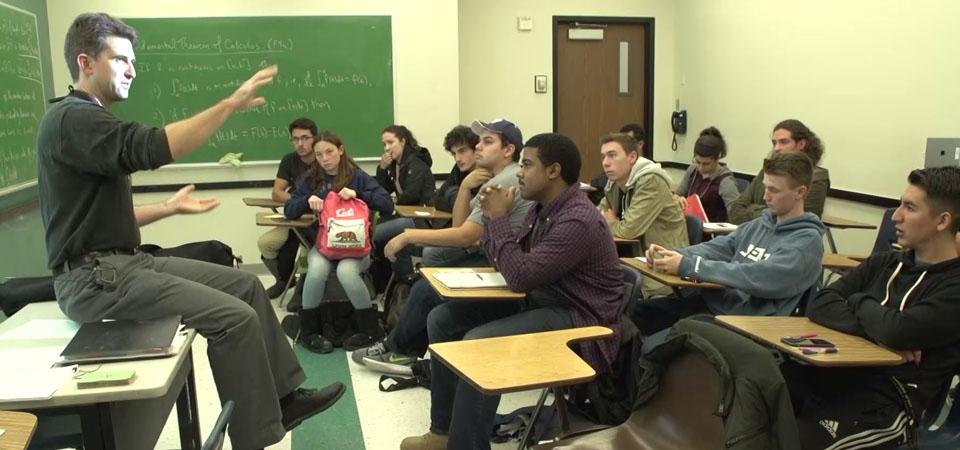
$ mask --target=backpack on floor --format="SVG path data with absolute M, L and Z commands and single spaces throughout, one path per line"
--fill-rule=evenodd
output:
M 217 240 L 209 240 L 207 241 L 195 242 L 181 245 L 176 247 L 164 248 L 154 244 L 143 244 L 138 247 L 139 251 L 150 254 L 156 257 L 177 257 L 197 260 L 236 268 L 243 262 L 242 258 L 234 254 L 231 247 Z
M 332 260 L 347 258 L 362 258 L 370 254 L 372 248 L 371 241 L 371 234 L 370 211 L 366 203 L 358 198 L 344 200 L 336 193 L 332 191 L 325 197 L 320 218 L 320 227 L 316 244 L 320 253 Z
M 56 300 L 54 289 L 53 276 L 44 276 L 42 277 L 33 277 L 11 278 L 0 283 L 0 308 L 8 318 L 28 304 L 39 302 Z

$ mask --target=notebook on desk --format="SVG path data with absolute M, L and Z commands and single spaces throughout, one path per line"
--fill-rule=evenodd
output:
M 168 356 L 175 353 L 172 343 L 180 325 L 181 316 L 174 316 L 153 320 L 122 320 L 86 323 L 82 324 L 76 334 L 61 354 L 60 365 L 81 363 L 153 358 Z
M 483 273 L 477 272 L 445 272 L 435 274 L 434 277 L 449 289 L 467 289 L 490 288 L 506 288 L 507 284 L 501 273 L 495 272 L 487 272 Z

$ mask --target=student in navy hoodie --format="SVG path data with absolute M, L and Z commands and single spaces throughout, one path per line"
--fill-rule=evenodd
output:
M 646 253 L 647 261 L 657 270 L 699 281 L 707 281 L 725 285 L 728 289 L 701 289 L 697 292 L 686 292 L 682 298 L 668 297 L 643 301 L 637 304 L 633 317 L 643 335 L 649 335 L 673 325 L 679 319 L 697 313 L 756 315 L 790 315 L 817 284 L 821 273 L 823 252 L 822 237 L 824 226 L 816 215 L 804 211 L 804 203 L 813 175 L 813 162 L 803 153 L 780 153 L 764 161 L 763 178 L 767 208 L 760 217 L 742 225 L 732 234 L 715 238 L 710 241 L 672 251 L 654 243 Z
M 299 336 L 297 342 L 314 353 L 328 353 L 333 351 L 333 344 L 320 334 L 320 317 L 318 307 L 321 302 L 328 276 L 335 265 L 338 279 L 355 309 L 359 331 L 344 342 L 344 347 L 357 348 L 371 344 L 384 336 L 384 331 L 380 324 L 368 290 L 360 274 L 370 266 L 370 257 L 341 259 L 335 262 L 328 259 L 314 246 L 308 254 L 308 267 L 304 287 Z M 317 161 L 307 172 L 291 198 L 285 203 L 284 213 L 287 218 L 297 218 L 308 212 L 318 213 L 322 211 L 324 199 L 330 191 L 335 192 L 343 199 L 359 198 L 365 202 L 371 210 L 379 211 L 381 215 L 392 215 L 394 207 L 389 195 L 376 180 L 361 169 L 347 153 L 341 138 L 335 132 L 325 131 L 318 134 L 313 147 Z
M 810 319 L 822 325 L 870 340 L 900 353 L 906 362 L 896 366 L 844 368 L 821 368 L 788 364 L 784 366 L 804 449 L 837 448 L 897 448 L 911 436 L 922 411 L 940 411 L 936 399 L 960 368 L 960 334 L 956 331 L 960 318 L 960 238 L 960 167 L 916 169 L 909 174 L 908 185 L 892 218 L 896 228 L 897 241 L 904 251 L 876 253 L 818 294 L 808 309 Z

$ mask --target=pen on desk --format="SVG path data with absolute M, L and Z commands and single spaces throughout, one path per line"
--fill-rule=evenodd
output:
M 823 354 L 838 353 L 839 349 L 835 347 L 831 347 L 820 350 L 815 349 L 806 347 L 801 348 L 801 352 L 806 355 Z
M 478 273 L 475 272 L 475 274 L 479 280 L 483 281 L 483 277 Z

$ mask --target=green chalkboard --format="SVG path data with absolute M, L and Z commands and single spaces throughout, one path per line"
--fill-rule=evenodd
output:
M 36 133 L 39 122 L 44 112 L 44 100 L 40 50 L 36 15 L 5 4 L 0 3 L 0 190 L 37 179 Z
M 342 16 L 308 17 L 283 17 L 128 18 L 124 20 L 140 32 L 140 41 L 135 48 L 137 74 L 128 101 L 114 105 L 114 112 L 121 117 L 159 126 L 188 117 L 224 98 L 258 69 L 273 64 L 279 65 L 279 73 L 272 84 L 261 91 L 268 101 L 267 105 L 236 114 L 216 133 L 206 146 L 178 162 L 214 162 L 227 152 L 244 153 L 243 160 L 277 160 L 292 149 L 287 126 L 293 120 L 301 116 L 313 119 L 321 129 L 333 130 L 340 134 L 352 156 L 379 156 L 382 152 L 379 131 L 394 121 L 391 19 L 387 16 Z

